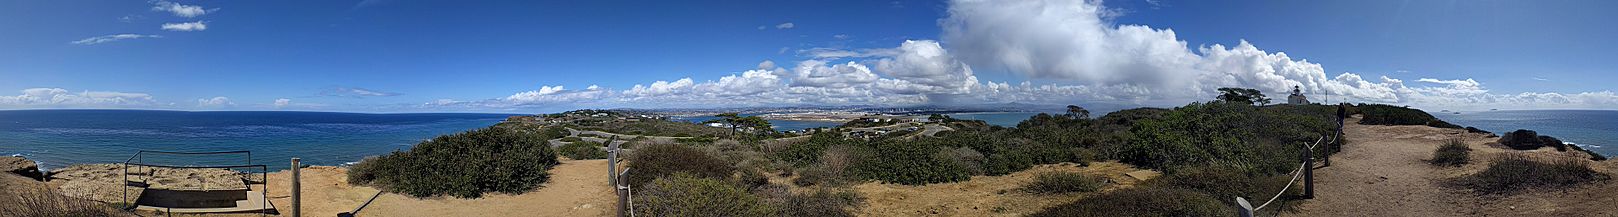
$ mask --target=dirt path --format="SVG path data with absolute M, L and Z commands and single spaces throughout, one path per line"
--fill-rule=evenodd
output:
M 488 194 L 478 199 L 435 198 L 429 199 L 419 199 L 397 194 L 384 194 L 357 216 L 610 216 L 614 205 L 613 192 L 606 182 L 605 160 L 575 160 L 566 161 L 550 170 L 551 180 L 544 186 L 534 191 L 518 195 Z M 302 170 L 303 182 L 303 215 L 308 216 L 335 216 L 338 212 L 349 212 L 378 191 L 371 187 L 350 186 L 346 181 L 346 169 L 333 167 L 313 167 Z M 279 182 L 271 182 L 270 196 L 283 214 L 289 214 L 290 201 L 285 180 L 291 177 L 288 172 L 272 173 L 270 178 Z
M 1334 155 L 1331 166 L 1316 169 L 1316 198 L 1302 204 L 1297 213 L 1281 213 L 1294 216 L 1618 216 L 1618 186 L 1618 182 L 1598 182 L 1567 189 L 1535 190 L 1513 195 L 1478 195 L 1466 190 L 1442 186 L 1445 181 L 1479 172 L 1487 168 L 1490 161 L 1508 153 L 1513 153 L 1549 157 L 1565 157 L 1568 153 L 1545 148 L 1527 151 L 1509 150 L 1487 144 L 1498 139 L 1457 129 L 1446 129 L 1423 126 L 1372 126 L 1353 124 L 1359 119 L 1350 119 L 1345 127 L 1346 142 L 1341 153 Z M 1438 167 L 1429 164 L 1433 151 L 1447 139 L 1462 139 L 1471 149 L 1472 163 L 1458 167 Z M 1592 162 L 1592 167 L 1601 173 L 1614 174 L 1618 161 Z
M 1048 207 L 1071 202 L 1097 193 L 1080 193 L 1049 195 L 1039 195 L 1024 193 L 1016 189 L 1032 181 L 1039 173 L 1059 171 L 1079 172 L 1091 175 L 1106 178 L 1114 183 L 1104 188 L 1105 191 L 1131 186 L 1140 181 L 1124 174 L 1129 172 L 1142 171 L 1129 165 L 1115 162 L 1097 162 L 1085 167 L 1067 163 L 1059 164 L 1039 165 L 1027 170 L 1000 176 L 975 176 L 964 182 L 934 184 L 918 186 L 869 182 L 853 186 L 856 191 L 867 198 L 866 204 L 856 213 L 861 216 L 1021 216 L 1040 211 Z
M 1438 129 L 1422 126 L 1369 126 L 1354 124 L 1358 119 L 1350 119 L 1344 130 L 1348 143 L 1344 144 L 1342 152 L 1333 156 L 1331 166 L 1315 169 L 1315 182 L 1316 198 L 1302 205 L 1297 216 L 1445 216 L 1472 215 L 1471 202 L 1462 200 L 1472 196 L 1442 188 L 1436 181 L 1444 177 L 1437 168 L 1425 162 L 1443 139 L 1458 136 Z

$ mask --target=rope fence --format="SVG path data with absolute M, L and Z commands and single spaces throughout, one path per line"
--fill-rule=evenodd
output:
M 1322 144 L 1336 144 L 1342 134 L 1343 127 L 1342 122 L 1342 117 L 1339 117 L 1337 128 L 1333 132 L 1329 140 L 1324 135 L 1317 137 L 1317 140 L 1312 143 L 1303 143 L 1300 155 L 1300 161 L 1298 168 L 1289 173 L 1293 174 L 1291 180 L 1271 198 L 1255 208 L 1244 197 L 1237 197 L 1236 199 L 1239 216 L 1246 217 L 1252 217 L 1256 213 L 1274 202 L 1282 196 L 1295 184 L 1302 180 L 1305 188 L 1302 198 L 1306 199 L 1310 199 L 1314 198 L 1313 184 L 1313 170 L 1314 150 Z M 1325 165 L 1330 165 L 1329 156 L 1325 161 Z

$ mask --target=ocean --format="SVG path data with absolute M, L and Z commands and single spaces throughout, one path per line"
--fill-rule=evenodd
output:
M 1520 129 L 1534 130 L 1541 135 L 1548 135 L 1580 146 L 1609 157 L 1618 156 L 1618 111 L 1598 110 L 1513 110 L 1511 111 L 1497 111 L 1446 113 L 1432 113 L 1436 117 L 1457 125 L 1474 127 L 1500 134 Z
M 196 112 L 135 110 L 17 110 L 0 112 L 0 155 L 15 155 L 38 161 L 46 170 L 74 164 L 123 162 L 140 150 L 186 152 L 251 151 L 252 164 L 264 164 L 272 171 L 289 168 L 289 158 L 300 157 L 305 165 L 339 165 L 398 150 L 406 150 L 418 142 L 438 136 L 490 126 L 503 120 L 512 114 L 370 114 L 315 112 Z M 146 162 L 176 165 L 236 165 L 247 164 L 245 155 L 185 156 L 147 153 L 142 157 Z

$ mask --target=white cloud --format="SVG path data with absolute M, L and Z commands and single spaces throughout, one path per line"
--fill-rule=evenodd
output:
M 91 45 L 116 41 L 128 39 L 151 38 L 160 38 L 163 36 L 157 35 L 151 35 L 129 34 L 114 34 L 110 35 L 98 36 L 79 40 L 70 42 L 71 44 L 82 45 Z
M 623 94 L 640 97 L 644 97 L 659 96 L 687 92 L 695 83 L 689 78 L 683 78 L 673 82 L 663 81 L 656 81 L 649 85 L 644 86 L 638 84 L 626 91 Z
M 185 17 L 189 18 L 204 15 L 218 10 L 217 8 L 213 9 L 204 9 L 203 7 L 196 5 L 187 5 L 166 1 L 155 1 L 152 10 L 155 11 L 161 11 L 168 12 L 176 16 Z
M 773 61 L 761 61 L 755 68 L 704 81 L 687 78 L 636 85 L 620 92 L 595 85 L 582 91 L 548 86 L 502 98 L 477 101 L 440 100 L 423 105 L 478 106 L 502 108 L 562 105 L 610 107 L 714 107 L 810 105 L 864 105 L 897 106 L 925 104 L 1007 103 L 1079 104 L 1101 102 L 1153 106 L 1176 106 L 1192 101 L 1211 100 L 1216 87 L 1243 87 L 1259 89 L 1279 99 L 1296 85 L 1318 103 L 1329 93 L 1331 102 L 1364 102 L 1452 108 L 1618 108 L 1618 95 L 1611 92 L 1494 94 L 1477 80 L 1420 78 L 1411 83 L 1386 76 L 1367 78 L 1355 73 L 1341 73 L 1329 77 L 1323 65 L 1280 52 L 1268 52 L 1243 39 L 1233 46 L 1216 44 L 1192 48 L 1178 38 L 1173 30 L 1113 23 L 1120 10 L 1105 8 L 1098 1 L 1066 0 L 996 1 L 952 0 L 947 17 L 941 20 L 943 42 L 931 40 L 908 40 L 894 48 L 813 48 L 797 51 L 804 59 L 789 67 Z M 1038 82 L 1009 83 L 979 80 L 974 69 L 1005 70 Z
M 787 23 L 783 23 L 775 25 L 775 28 L 778 29 L 790 29 L 795 27 L 795 24 L 790 22 L 785 22 Z
M 0 96 L 0 107 L 21 108 L 49 108 L 80 107 L 103 108 L 152 106 L 156 104 L 151 95 L 143 93 L 111 92 L 107 91 L 85 91 L 74 93 L 61 88 L 28 88 L 20 91 L 22 95 L 10 96 Z
M 197 99 L 197 105 L 200 107 L 222 107 L 233 106 L 235 105 L 229 98 L 221 96 L 201 99 Z
M 957 60 L 947 51 L 942 48 L 937 42 L 928 40 L 916 41 L 906 40 L 898 49 L 898 54 L 889 58 L 885 58 L 875 61 L 878 71 L 894 78 L 917 84 L 935 87 L 951 93 L 966 93 L 970 87 L 978 84 L 978 79 L 973 74 L 971 67 Z
M 360 98 L 367 97 L 387 97 L 401 95 L 397 93 L 361 88 L 343 87 L 337 86 L 339 87 L 329 87 L 321 91 L 318 95 L 327 96 Z
M 194 21 L 196 22 L 174 23 L 168 23 L 162 24 L 161 28 L 164 30 L 175 31 L 202 31 L 207 29 L 207 24 L 203 21 Z
M 291 105 L 291 100 L 286 98 L 281 98 L 274 100 L 273 105 L 277 108 L 282 108 Z
M 793 70 L 795 77 L 792 78 L 792 86 L 799 86 L 843 88 L 875 82 L 879 77 L 871 71 L 867 66 L 850 61 L 844 64 L 826 65 L 826 62 L 818 60 L 807 60 L 799 63 Z

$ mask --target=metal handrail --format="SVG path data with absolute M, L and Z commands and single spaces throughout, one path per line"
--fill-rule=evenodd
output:
M 258 168 L 260 176 L 259 183 L 263 192 L 260 193 L 261 205 L 260 211 L 261 217 L 269 211 L 267 196 L 269 191 L 268 184 L 268 174 L 267 165 L 257 164 L 251 164 L 251 151 L 230 151 L 208 152 L 181 152 L 161 151 L 139 150 L 137 153 L 124 161 L 123 170 L 123 189 L 122 193 L 123 202 L 128 206 L 124 209 L 132 209 L 138 207 L 128 198 L 129 186 L 129 166 L 136 166 L 140 168 L 156 167 L 161 168 L 192 169 L 215 168 L 224 169 L 247 168 Z M 150 153 L 184 155 L 200 155 L 223 154 L 245 153 L 247 157 L 247 163 L 242 165 L 197 166 L 184 166 L 152 164 L 145 164 L 143 159 L 144 153 Z M 250 176 L 241 177 L 250 191 L 252 183 L 251 184 Z M 142 184 L 147 184 L 146 182 L 154 175 L 153 172 L 148 171 L 145 179 L 140 180 Z M 253 173 L 251 172 L 242 172 L 232 170 L 242 174 Z M 143 188 L 150 189 L 149 184 Z M 132 164 L 131 161 L 137 161 Z

